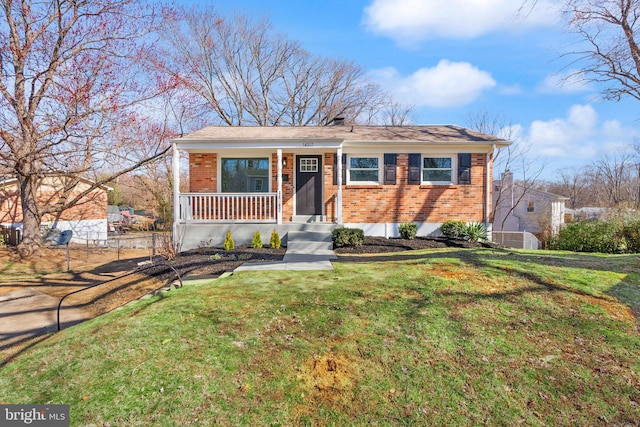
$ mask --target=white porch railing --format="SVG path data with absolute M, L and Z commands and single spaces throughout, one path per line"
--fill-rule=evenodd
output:
M 278 218 L 278 193 L 181 193 L 179 197 L 179 221 L 231 223 L 245 222 L 264 223 L 276 223 Z

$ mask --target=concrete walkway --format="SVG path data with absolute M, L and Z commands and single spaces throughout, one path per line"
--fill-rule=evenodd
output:
M 329 260 L 338 259 L 332 249 L 332 243 L 331 234 L 318 232 L 290 231 L 287 236 L 287 249 L 284 257 L 282 261 L 273 262 L 245 263 L 234 270 L 234 272 L 245 271 L 276 270 L 331 270 L 334 268 Z

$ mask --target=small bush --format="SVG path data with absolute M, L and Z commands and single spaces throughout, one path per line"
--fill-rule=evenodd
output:
M 476 242 L 480 240 L 487 240 L 487 230 L 486 226 L 482 223 L 473 223 L 466 225 L 462 235 L 463 240 L 464 239 L 472 242 Z
M 234 249 L 235 248 L 235 244 L 231 234 L 231 233 L 230 229 L 227 233 L 224 243 L 224 250 L 226 251 L 230 251 Z
M 332 234 L 332 238 L 334 247 L 355 246 L 361 246 L 364 242 L 364 233 L 362 229 L 351 228 L 341 227 L 333 230 Z
M 210 261 L 214 263 L 222 259 L 222 258 L 221 254 L 217 253 L 212 255 L 209 258 Z
M 255 249 L 264 247 L 263 246 L 262 243 L 262 239 L 260 234 L 259 231 L 256 231 L 253 236 L 251 243 L 251 247 Z
M 402 239 L 414 240 L 417 234 L 417 225 L 416 223 L 412 223 L 406 222 L 408 223 L 403 223 L 399 225 L 399 233 Z
M 467 224 L 463 221 L 457 220 L 448 220 L 443 223 L 440 228 L 441 233 L 446 237 L 450 239 L 460 239 L 464 237 L 465 232 L 467 228 Z
M 636 220 L 629 222 L 624 225 L 622 231 L 626 244 L 626 248 L 627 252 L 632 253 L 640 253 L 640 221 Z
M 276 229 L 274 229 L 271 235 L 270 240 L 270 244 L 271 248 L 279 249 L 281 246 L 281 239 Z

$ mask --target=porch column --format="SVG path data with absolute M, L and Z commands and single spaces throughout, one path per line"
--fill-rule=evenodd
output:
M 282 149 L 277 149 L 277 224 L 282 224 L 282 164 Z
M 341 225 L 343 223 L 342 216 L 342 170 L 343 166 L 342 161 L 342 147 L 337 147 L 337 175 L 336 180 L 338 188 L 337 190 L 336 207 L 336 218 L 337 224 Z
M 172 143 L 173 155 L 172 160 L 173 176 L 173 180 L 174 216 L 174 224 L 180 217 L 179 195 L 180 193 L 180 167 L 179 163 L 180 157 L 179 151 L 176 143 Z
M 177 229 L 177 225 L 180 218 L 180 203 L 179 199 L 180 191 L 180 167 L 179 163 L 180 157 L 179 151 L 175 142 L 172 145 L 173 154 L 172 158 L 173 180 L 173 215 L 172 234 L 174 245 L 177 245 L 178 240 Z

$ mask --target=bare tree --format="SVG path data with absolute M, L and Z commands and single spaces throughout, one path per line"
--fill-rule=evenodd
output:
M 94 188 L 119 175 L 135 169 L 154 160 L 167 151 L 167 145 L 161 136 L 150 144 L 138 137 L 136 131 L 143 124 L 150 125 L 155 119 L 139 116 L 139 103 L 152 99 L 167 86 L 168 82 L 149 74 L 153 68 L 150 32 L 156 30 L 159 22 L 153 8 L 133 0 L 59 1 L 53 2 L 0 0 L 0 168 L 8 171 L 19 180 L 24 232 L 19 251 L 24 257 L 33 254 L 40 246 L 40 220 L 44 214 L 62 211 L 72 206 Z M 44 177 L 62 175 L 69 177 L 58 201 L 44 205 L 38 202 L 38 187 Z M 71 198 L 80 176 L 96 179 L 95 186 Z M 118 165 L 110 176 L 98 179 L 96 174 L 107 165 Z M 167 129 L 160 125 L 156 130 L 161 133 Z
M 512 144 L 500 149 L 494 154 L 493 165 L 493 170 L 499 172 L 499 177 L 494 181 L 493 190 L 493 209 L 490 220 L 495 224 L 498 211 L 502 219 L 499 225 L 499 230 L 503 230 L 507 221 L 517 207 L 525 200 L 527 195 L 537 186 L 545 166 L 544 162 L 534 156 L 531 151 L 532 146 L 527 146 L 525 142 L 516 137 L 513 125 L 508 123 L 502 116 L 484 112 L 474 114 L 469 116 L 469 127 L 480 132 L 512 141 Z M 515 176 L 520 178 L 515 182 Z
M 611 207 L 617 207 L 623 204 L 628 204 L 636 207 L 638 201 L 637 182 L 638 164 L 633 154 L 627 150 L 621 150 L 610 153 L 601 155 L 598 159 L 593 162 L 594 178 L 596 182 L 600 184 L 599 188 L 604 194 L 605 198 L 603 201 L 606 206 Z
M 574 209 L 585 205 L 585 192 L 589 185 L 590 180 L 588 178 L 587 168 L 585 167 L 575 169 L 562 169 L 559 173 L 559 182 L 549 184 L 549 191 L 553 193 L 565 196 L 569 199 L 569 208 Z
M 637 32 L 640 14 L 640 0 L 563 0 L 563 9 L 569 28 L 575 32 L 583 42 L 582 47 L 565 55 L 574 57 L 578 71 L 568 78 L 578 77 L 583 80 L 604 84 L 603 94 L 606 99 L 617 100 L 629 95 L 640 101 L 640 51 Z
M 167 43 L 165 56 L 171 60 L 168 69 L 177 80 L 200 97 L 203 108 L 212 112 L 214 121 L 225 125 L 292 126 L 322 125 L 337 117 L 343 117 L 348 121 L 355 122 L 367 116 L 371 110 L 380 110 L 384 98 L 379 86 L 367 81 L 363 70 L 351 62 L 317 57 L 303 49 L 298 43 L 273 32 L 270 23 L 264 19 L 254 21 L 244 16 L 223 17 L 208 8 L 194 8 L 183 12 L 183 20 L 167 26 L 166 37 Z
M 375 106 L 368 111 L 366 120 L 363 122 L 373 125 L 378 124 L 390 126 L 405 126 L 413 124 L 412 112 L 415 106 L 401 103 L 390 97 L 384 97 L 378 106 Z

